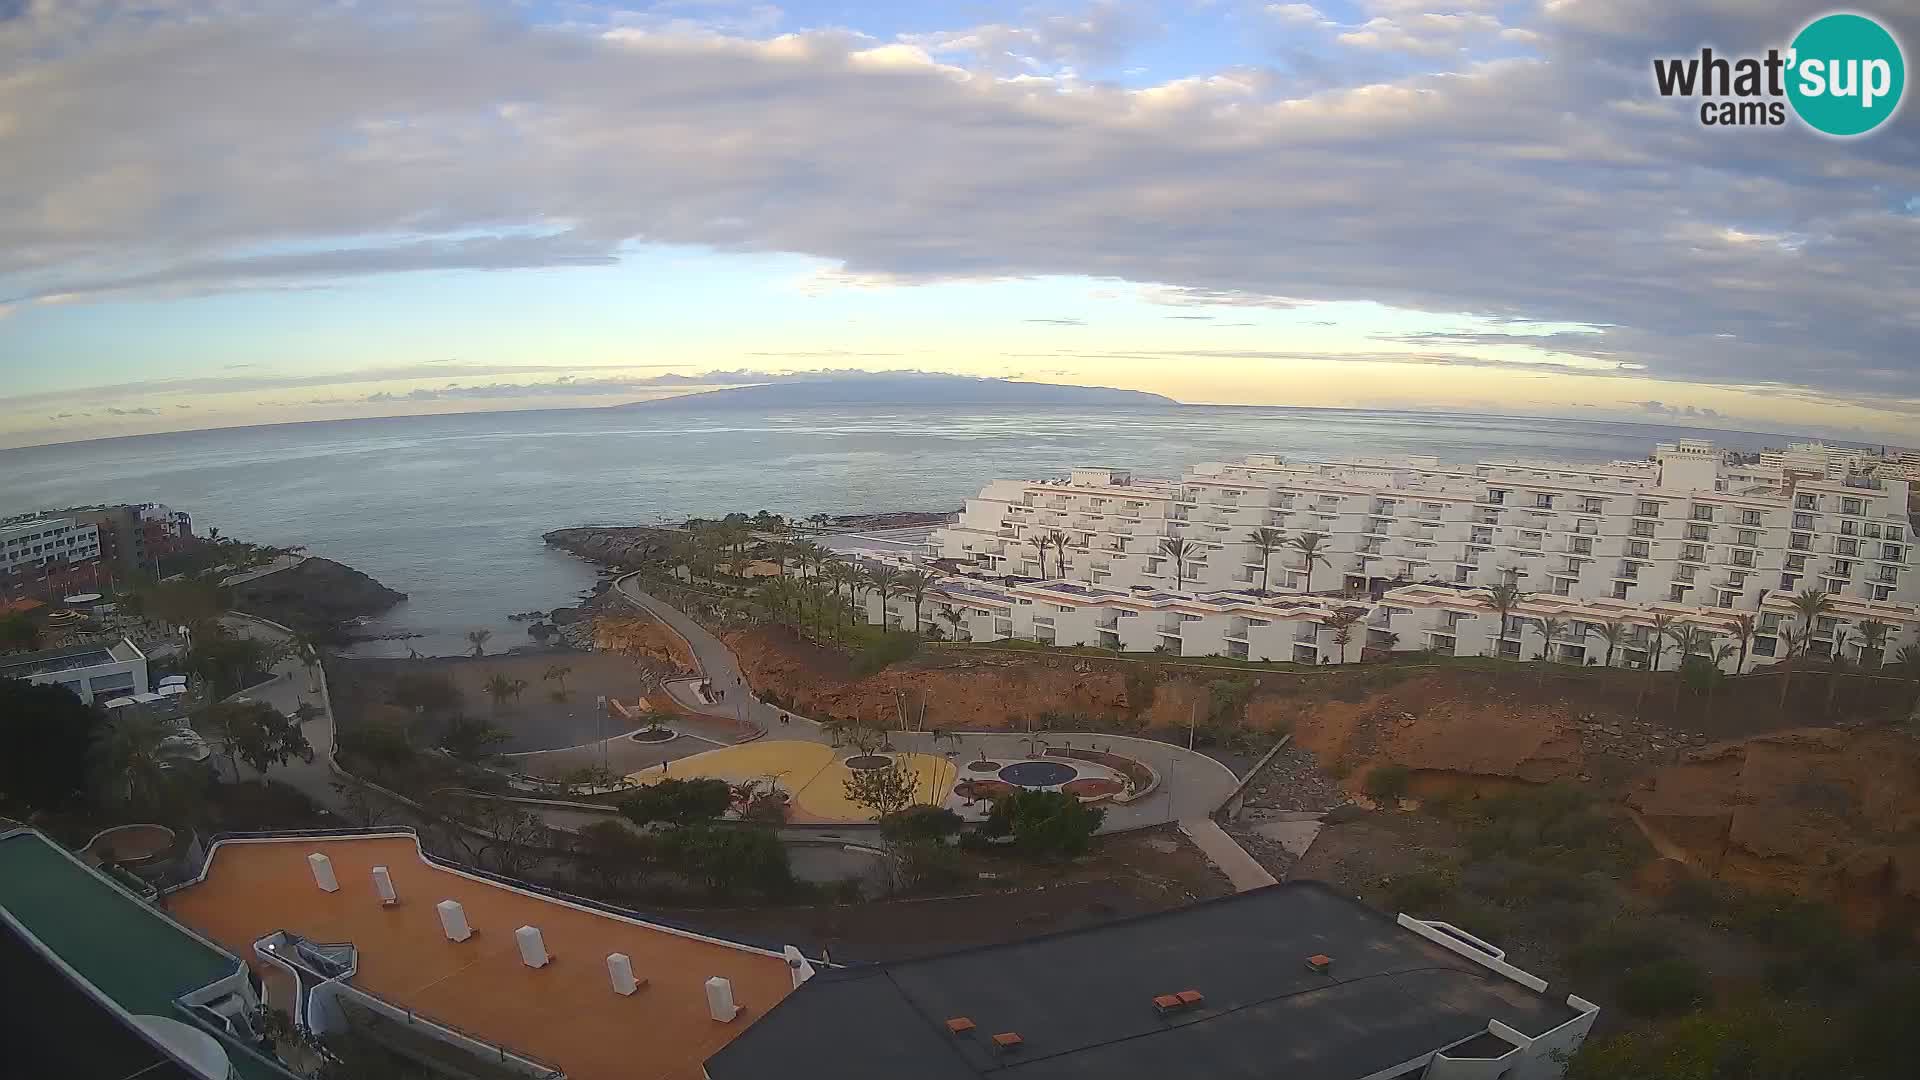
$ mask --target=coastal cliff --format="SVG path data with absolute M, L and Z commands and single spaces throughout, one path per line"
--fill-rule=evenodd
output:
M 369 575 L 326 558 L 309 558 L 294 566 L 231 586 L 231 604 L 234 609 L 267 618 L 316 637 L 329 638 L 339 635 L 345 622 L 382 612 L 407 599 L 406 594 L 386 587 Z
M 636 569 L 648 562 L 668 557 L 674 532 L 646 527 L 589 526 L 554 530 L 542 535 L 545 543 L 586 559 L 619 569 Z

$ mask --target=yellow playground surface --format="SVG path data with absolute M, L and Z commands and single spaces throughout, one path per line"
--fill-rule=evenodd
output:
M 800 824 L 870 821 L 872 813 L 845 799 L 843 783 L 851 774 L 843 760 L 857 752 L 849 748 L 833 748 L 819 743 L 790 740 L 763 740 L 697 754 L 629 775 L 628 780 L 646 785 L 666 778 L 714 778 L 737 784 L 756 779 L 773 779 L 792 796 L 791 820 Z M 887 752 L 890 757 L 915 775 L 917 803 L 943 806 L 956 779 L 956 765 L 943 757 L 917 753 Z

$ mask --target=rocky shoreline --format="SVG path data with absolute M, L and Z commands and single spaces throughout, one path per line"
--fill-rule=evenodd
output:
M 317 638 L 341 640 L 349 637 L 348 627 L 357 620 L 384 612 L 408 598 L 407 594 L 389 588 L 364 573 L 329 559 L 313 557 L 287 568 L 230 586 L 232 609 L 263 617 Z

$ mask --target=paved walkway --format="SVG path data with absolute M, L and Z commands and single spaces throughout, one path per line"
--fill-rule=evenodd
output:
M 335 723 L 321 670 L 298 657 L 290 657 L 275 667 L 272 682 L 243 691 L 239 696 L 267 703 L 289 717 L 304 703 L 319 711 L 303 725 L 303 732 L 315 753 L 311 763 L 295 758 L 283 766 L 275 766 L 266 774 L 267 778 L 296 788 L 323 808 L 339 814 L 346 803 L 332 786 L 336 779 L 330 769 L 335 737 Z M 252 617 L 229 614 L 220 620 L 229 629 L 243 637 L 284 644 L 289 634 L 263 621 Z M 213 733 L 202 733 L 224 756 L 225 749 Z M 259 775 L 242 762 L 236 765 L 242 777 Z
M 1180 819 L 1179 827 L 1195 844 L 1213 865 L 1224 873 L 1237 891 L 1245 891 L 1277 883 L 1277 879 L 1263 867 L 1209 817 Z
M 694 697 L 691 686 L 685 682 L 667 682 L 663 688 L 681 704 L 696 712 L 728 716 L 770 732 L 781 726 L 779 710 L 754 698 L 744 679 L 731 649 L 697 622 L 677 609 L 639 589 L 632 574 L 614 580 L 614 589 L 631 603 L 661 620 L 688 642 L 704 677 L 727 696 L 721 705 L 707 705 Z

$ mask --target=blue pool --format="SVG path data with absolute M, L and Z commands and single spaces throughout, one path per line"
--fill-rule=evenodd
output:
M 1022 761 L 1007 766 L 999 771 L 998 776 L 1004 782 L 1021 787 L 1038 788 L 1056 787 L 1074 779 L 1078 774 L 1074 768 L 1065 764 L 1047 761 Z

